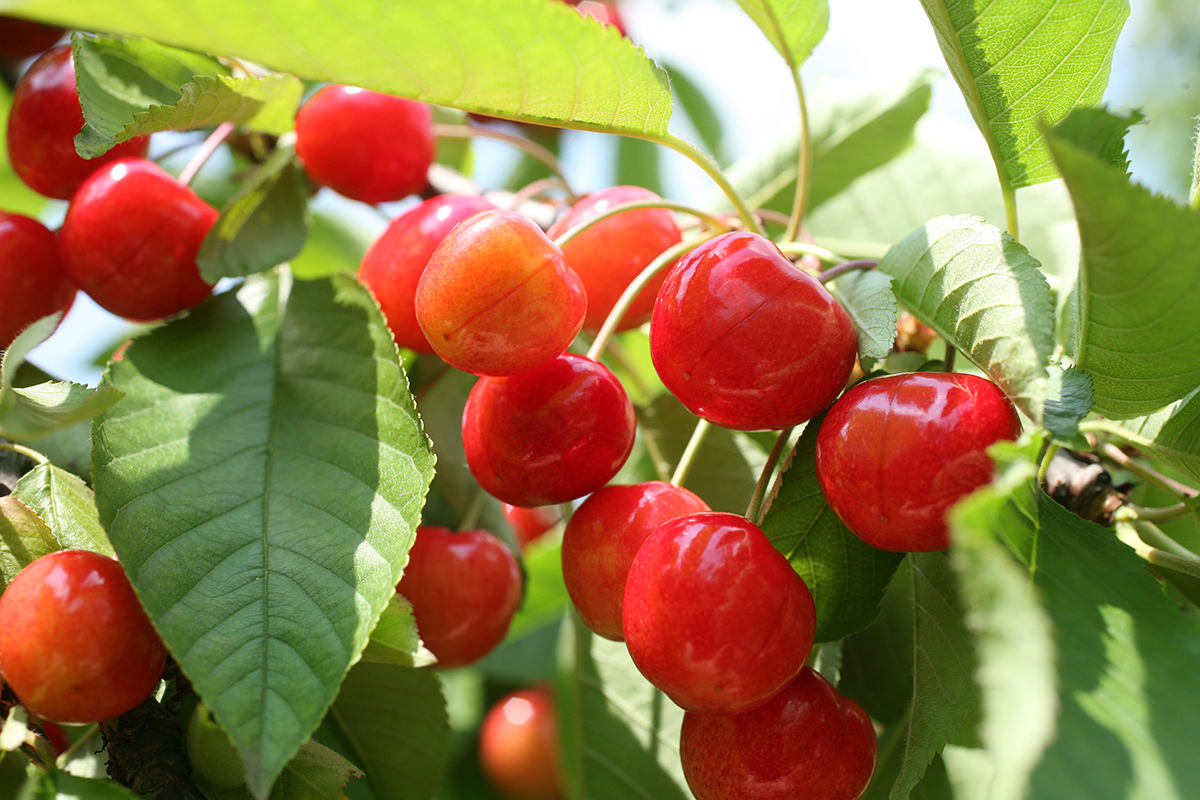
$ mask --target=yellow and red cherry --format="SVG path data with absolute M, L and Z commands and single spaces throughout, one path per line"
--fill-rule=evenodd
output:
M 511 800 L 560 800 L 564 795 L 559 756 L 557 716 L 552 695 L 544 688 L 529 688 L 510 693 L 497 702 L 488 712 L 480 726 L 479 751 L 481 768 L 490 785 L 502 796 Z
M 301 108 L 296 117 L 296 152 L 307 174 L 314 180 L 349 198 L 370 204 L 399 200 L 424 189 L 428 183 L 427 173 L 434 159 L 436 145 L 429 106 L 421 102 L 351 86 L 331 85 L 318 90 Z
M 457 225 L 434 251 L 419 282 L 416 297 L 416 315 L 424 334 L 436 353 L 455 368 L 481 375 L 506 376 L 526 372 L 564 353 L 581 328 L 588 300 L 578 275 L 568 266 L 562 252 L 531 219 L 515 212 L 497 209 L 476 214 Z
M 629 569 L 622 609 L 624 638 L 631 658 L 644 676 L 683 709 L 704 714 L 738 714 L 764 704 L 793 680 L 809 656 L 815 636 L 815 605 L 807 586 L 780 552 L 774 548 L 760 528 L 741 516 L 727 513 L 707 512 L 678 517 L 659 526 L 645 541 Z
M 568 264 L 581 278 L 587 294 L 588 303 L 583 330 L 598 331 L 628 285 L 660 254 L 681 241 L 681 235 L 672 213 L 665 209 L 652 208 L 625 212 L 596 224 L 567 243 L 562 249 Z M 637 186 L 615 186 L 592 194 L 579 201 L 548 230 L 548 237 L 556 239 L 568 230 L 618 205 L 631 202 L 660 199 L 654 192 Z M 659 290 L 669 271 L 664 268 L 639 293 L 617 327 L 618 332 L 641 324 L 649 319 Z
M 408 564 L 396 590 L 412 604 L 418 631 L 424 644 L 438 658 L 438 667 L 447 669 L 468 665 L 484 657 L 503 640 L 522 597 L 523 583 L 519 566 L 511 551 L 497 537 L 483 530 L 456 532 L 441 526 L 418 527 Z
M 613 485 L 602 487 L 588 497 L 572 515 L 564 531 L 562 545 L 562 565 L 564 582 L 572 601 L 584 622 L 598 635 L 616 641 L 623 640 L 622 606 L 629 569 L 642 544 L 662 524 L 677 517 L 711 510 L 705 502 L 688 490 L 661 480 L 630 485 Z
M 140 704 L 158 684 L 165 665 L 166 651 L 118 561 L 90 551 L 64 550 L 45 555 L 24 567 L 0 595 L 0 667 L 5 681 L 31 713 L 51 721 L 66 723 L 95 723 L 121 715 Z
M 62 268 L 56 235 L 38 221 L 22 215 L 0 212 L 0 286 L 4 287 L 0 294 L 0 350 L 7 348 L 22 330 L 42 317 L 58 312 L 67 312 L 73 303 L 77 289 Z
M 417 320 L 415 306 L 417 284 L 433 252 L 447 235 L 458 223 L 479 212 L 497 208 L 494 204 L 480 196 L 442 195 L 425 201 L 393 219 L 381 236 L 368 249 L 360 265 L 359 278 L 371 291 L 378 301 L 398 345 L 425 354 L 434 353 Z
M 77 192 L 70 205 L 58 236 L 65 272 L 100 306 L 117 315 L 137 320 L 154 320 L 191 308 L 209 296 L 213 287 L 202 279 L 195 258 L 206 235 L 218 217 L 218 212 L 156 164 L 143 159 L 127 159 L 113 163 L 92 175 Z
M 530 371 L 509 377 L 481 377 L 470 392 L 463 414 L 463 441 L 468 467 L 481 486 L 496 498 L 512 505 L 530 507 L 569 502 L 599 489 L 617 474 L 632 450 L 636 426 L 635 412 L 621 383 L 605 366 L 586 357 L 567 353 Z
M 994 468 L 986 449 L 999 440 L 1015 440 L 1022 430 L 1016 410 L 998 386 L 983 378 L 963 373 L 907 373 L 868 380 L 851 387 L 834 405 L 823 420 L 816 442 L 816 474 L 823 493 L 831 508 L 853 533 L 872 546 L 888 551 L 917 552 L 944 550 L 950 544 L 945 515 L 949 508 L 972 491 L 991 482 Z
M 716 237 L 680 259 L 667 277 L 659 293 L 651 321 L 650 343 L 653 365 L 667 388 L 693 413 L 717 425 L 738 430 L 780 429 L 803 423 L 830 405 L 845 386 L 857 359 L 857 339 L 850 316 L 819 282 L 792 264 L 769 239 L 750 233 L 735 232 Z
M 83 128 L 84 120 L 77 91 L 71 44 L 63 44 L 48 50 L 34 62 L 14 87 L 7 132 L 8 154 L 14 171 L 33 190 L 48 197 L 69 200 L 86 179 L 99 169 L 120 159 L 146 156 L 149 142 L 148 137 L 138 137 L 116 145 L 102 155 L 92 159 L 84 159 L 75 150 L 74 137 Z
M 794 680 L 768 703 L 746 713 L 731 716 L 685 713 L 680 740 L 680 755 L 684 776 L 697 800 L 858 800 L 868 787 L 877 762 L 877 741 L 871 720 L 855 702 L 839 694 L 820 674 L 806 666 Z

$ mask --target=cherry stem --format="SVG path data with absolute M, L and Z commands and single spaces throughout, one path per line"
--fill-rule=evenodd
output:
M 576 196 L 567 179 L 561 162 L 555 154 L 541 145 L 526 138 L 502 131 L 484 127 L 465 125 L 435 124 L 433 128 L 435 136 L 441 138 L 487 138 L 505 142 L 512 145 L 545 165 L 558 176 L 572 197 Z
M 484 503 L 488 495 L 482 487 L 478 487 L 463 515 L 460 519 L 459 525 L 457 529 L 458 532 L 465 532 L 476 528 L 483 509 Z
M 560 249 L 589 228 L 610 218 L 629 211 L 645 209 L 662 209 L 681 212 L 697 217 L 710 228 L 720 233 L 730 232 L 731 228 L 725 219 L 681 203 L 662 199 L 633 201 L 615 205 L 571 228 L 555 239 L 555 243 Z
M 1118 466 L 1178 497 L 1182 501 L 1197 497 L 1200 493 L 1195 489 L 1172 479 L 1152 469 L 1133 460 L 1118 447 L 1107 442 L 1101 449 L 1101 455 Z M 1116 426 L 1100 425 L 1101 420 L 1079 425 L 1079 431 L 1098 430 L 1120 436 L 1122 432 Z
M 793 427 L 781 430 L 762 470 L 759 477 L 745 515 L 748 519 L 760 525 L 764 510 L 764 501 L 766 492 L 785 447 L 790 438 Z
M 1185 548 L 1152 523 L 1143 521 L 1135 521 L 1130 527 L 1118 526 L 1118 537 L 1148 563 L 1200 579 L 1200 557 Z
M 44 465 L 49 463 L 49 459 L 42 454 L 25 446 L 11 442 L 4 441 L 0 441 L 0 450 L 7 450 L 15 452 L 25 456 L 29 458 L 39 465 Z
M 553 189 L 562 189 L 568 194 L 568 202 L 573 203 L 579 199 L 571 191 L 571 187 L 562 179 L 558 177 L 548 177 L 532 182 L 513 195 L 510 201 L 510 208 L 515 209 L 528 200 Z
M 846 263 L 850 260 L 835 252 L 816 245 L 798 241 L 777 243 L 777 247 L 786 255 L 814 255 L 825 263 L 834 264 Z
M 638 137 L 666 146 L 685 156 L 699 167 L 715 181 L 731 202 L 748 230 L 759 235 L 766 235 L 758 219 L 751 211 L 744 198 L 732 184 L 712 157 L 691 143 L 669 133 L 659 135 L 649 134 Z
M 836 265 L 824 270 L 819 274 L 818 279 L 823 285 L 847 273 L 854 271 L 867 271 L 874 270 L 878 265 L 878 261 L 871 259 L 853 259 Z
M 1183 558 L 1197 559 L 1197 554 L 1177 541 L 1151 521 L 1133 518 L 1129 521 L 1140 539 L 1147 545 Z M 1132 516 L 1133 512 L 1118 509 L 1117 518 L 1122 519 L 1128 516 Z
M 767 208 L 755 208 L 754 213 L 762 219 L 771 221 L 786 227 L 790 221 L 790 217 L 786 214 Z
M 1136 504 L 1128 503 L 1124 506 L 1130 508 L 1139 520 L 1156 523 L 1161 522 L 1169 522 L 1186 516 L 1192 513 L 1192 508 L 1187 503 L 1181 502 L 1170 506 L 1154 508 L 1140 506 Z
M 822 246 L 842 254 L 852 254 L 857 257 L 873 258 L 882 259 L 892 247 L 888 243 L 864 240 L 854 240 L 822 236 L 818 238 Z
M 789 242 L 797 239 L 803 218 L 806 214 L 812 178 L 812 137 L 809 125 L 806 100 L 798 64 L 791 63 L 791 71 L 797 94 L 800 119 L 800 130 L 796 188 L 793 209 L 783 239 Z
M 1037 475 L 1037 483 L 1039 487 L 1045 487 L 1046 483 L 1046 477 L 1051 464 L 1055 456 L 1061 448 L 1060 444 L 1053 442 L 1048 446 L 1046 451 L 1042 458 Z
M 179 183 L 185 186 L 189 186 L 202 167 L 224 141 L 231 135 L 235 128 L 232 122 L 226 121 L 217 126 L 201 145 L 188 163 L 181 172 L 178 178 Z
M 701 447 L 711 425 L 707 420 L 700 419 L 681 457 L 671 478 L 671 484 L 677 487 L 681 487 L 686 478 L 695 458 Z
M 945 352 L 943 358 L 943 372 L 953 372 L 954 370 L 957 352 L 956 348 L 947 341 L 945 343 Z

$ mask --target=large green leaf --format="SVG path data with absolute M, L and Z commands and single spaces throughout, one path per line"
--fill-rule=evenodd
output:
M 1200 388 L 1180 400 L 1149 416 L 1122 421 L 1121 426 L 1127 433 L 1127 438 L 1150 455 L 1165 462 L 1194 480 L 1200 482 Z
M 855 270 L 834 278 L 827 286 L 852 319 L 856 333 L 858 354 L 862 358 L 882 359 L 887 357 L 895 343 L 897 316 L 896 299 L 891 287 L 892 277 L 877 270 Z
M 47 523 L 57 539 L 65 549 L 83 549 L 111 555 L 113 551 L 99 517 L 93 492 L 79 477 L 52 464 L 39 464 L 21 478 L 13 494 L 31 507 Z
M 828 0 L 737 0 L 740 6 L 762 31 L 767 38 L 789 65 L 799 67 L 823 37 L 828 27 L 829 17 Z
M 343 83 L 497 116 L 597 130 L 665 135 L 672 105 L 667 78 L 630 40 L 585 18 L 566 5 L 538 0 L 506 0 L 501 6 L 490 0 L 350 0 L 333 5 L 316 0 L 129 0 L 116 4 L 105 0 L 0 0 L 1 8 L 73 28 L 141 35 L 181 48 L 238 57 L 315 80 Z
M 250 278 L 240 290 L 216 296 L 185 317 L 132 342 L 122 360 L 113 362 L 103 382 L 128 393 L 125 400 L 96 421 L 94 429 L 96 501 L 114 547 L 168 647 L 244 757 L 253 795 L 265 798 L 276 777 L 323 718 L 349 666 L 356 661 L 400 577 L 434 462 L 412 403 L 391 336 L 370 295 L 350 277 L 295 284 L 285 272 Z
M 1051 0 L 922 0 L 949 68 L 958 83 L 975 120 L 988 143 L 1003 183 L 1015 189 L 1057 177 L 1037 127 L 1039 120 L 1056 123 L 1076 106 L 1090 106 L 1098 103 L 1108 82 L 1114 46 L 1129 11 L 1128 0 L 1074 0 L 1068 3 Z

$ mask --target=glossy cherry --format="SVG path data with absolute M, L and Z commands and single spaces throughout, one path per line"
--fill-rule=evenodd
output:
M 346 197 L 371 204 L 398 200 L 424 189 L 427 184 L 427 172 L 434 159 L 436 145 L 432 125 L 432 112 L 425 103 L 350 86 L 332 85 L 319 90 L 301 107 L 296 119 L 296 152 L 309 177 Z
M 33 63 L 14 88 L 7 132 L 8 153 L 14 171 L 31 188 L 48 197 L 69 200 L 85 180 L 97 170 L 119 159 L 144 156 L 148 151 L 148 137 L 139 137 L 117 145 L 99 157 L 84 160 L 75 150 L 74 137 L 83 128 L 84 120 L 77 92 L 71 44 L 64 44 L 48 50 Z
M 507 521 L 514 531 L 519 546 L 523 549 L 542 538 L 561 521 L 562 516 L 559 506 L 553 505 L 528 508 L 504 503 L 503 512 Z
M 716 424 L 739 430 L 780 429 L 803 423 L 831 404 L 845 386 L 856 361 L 857 339 L 849 315 L 817 281 L 790 263 L 769 240 L 751 233 L 729 233 L 709 241 L 682 258 L 670 272 L 659 293 L 652 318 L 650 340 L 653 363 L 664 384 L 691 412 Z
M 611 640 L 623 640 L 622 607 L 629 568 L 643 543 L 661 524 L 677 517 L 711 510 L 706 503 L 690 491 L 660 480 L 632 485 L 613 485 L 602 487 L 586 499 L 572 515 L 564 531 L 562 545 L 562 566 L 565 585 L 580 616 L 592 631 Z
M 632 451 L 636 425 L 634 411 L 622 384 L 605 366 L 585 357 L 567 353 L 529 371 L 511 377 L 482 377 L 470 391 L 463 415 L 463 443 L 469 469 L 483 488 L 505 503 L 528 507 L 567 502 L 595 491 L 614 477 Z
M 584 330 L 598 331 L 628 285 L 660 254 L 681 241 L 681 235 L 672 213 L 664 209 L 643 209 L 625 212 L 596 224 L 567 243 L 562 249 L 567 262 L 580 277 L 587 293 L 587 311 L 583 325 Z M 655 193 L 637 186 L 615 186 L 589 195 L 578 202 L 548 230 L 547 236 L 556 239 L 571 228 L 623 203 L 660 199 Z M 649 319 L 659 290 L 668 273 L 664 268 L 638 295 L 618 326 L 618 331 L 635 327 Z
M 0 212 L 0 294 L 0 350 L 7 348 L 22 330 L 42 317 L 58 312 L 66 312 L 75 300 L 76 288 L 63 270 L 55 234 L 37 221 L 21 215 Z
M 877 743 L 871 720 L 857 704 L 841 695 L 818 673 L 807 667 L 781 692 L 761 708 L 733 716 L 685 713 L 680 740 L 680 756 L 685 778 L 697 800 L 858 800 L 866 790 L 876 765 Z
M 760 706 L 791 682 L 805 664 L 815 636 L 815 604 L 806 584 L 755 524 L 735 514 L 711 512 L 678 517 L 661 525 L 646 539 L 629 570 L 623 602 L 623 629 L 628 652 L 643 675 L 683 709 L 700 713 L 735 714 Z
M 167 654 L 118 561 L 90 551 L 55 551 L 28 564 L 10 583 L 0 597 L 0 666 L 6 682 L 33 714 L 55 722 L 93 723 L 119 716 L 140 704 L 158 684 Z
M 546 689 L 531 688 L 517 691 L 505 696 L 490 709 L 480 727 L 479 751 L 482 770 L 495 790 L 508 800 L 559 800 L 564 795 L 559 758 L 557 717 L 553 699 Z
M 581 280 L 567 264 L 562 252 L 531 219 L 515 212 L 499 209 L 476 214 L 452 229 L 432 255 L 417 287 L 416 314 L 424 334 L 437 354 L 456 368 L 482 375 L 506 376 L 525 372 L 565 352 L 581 328 L 588 302 Z
M 438 659 L 438 666 L 446 669 L 468 665 L 482 658 L 503 640 L 522 596 L 523 582 L 517 561 L 507 546 L 487 531 L 473 530 L 457 533 L 445 527 L 425 526 L 418 528 L 410 559 L 396 590 L 412 604 L 418 630 L 424 644 Z
M 417 320 L 415 309 L 415 299 L 418 282 L 432 254 L 445 237 L 458 223 L 479 212 L 497 207 L 481 196 L 443 195 L 425 201 L 393 219 L 384 232 L 368 249 L 360 265 L 359 278 L 372 292 L 378 301 L 398 345 L 426 354 L 434 353 Z
M 847 391 L 826 415 L 816 441 L 816 474 L 827 502 L 848 528 L 868 544 L 889 551 L 937 551 L 949 546 L 945 513 L 955 502 L 992 480 L 993 465 L 985 449 L 998 440 L 1014 440 L 1020 433 L 1020 420 L 1013 406 L 997 386 L 984 378 L 958 373 L 909 373 L 866 380 Z
M 128 159 L 111 164 L 91 176 L 80 188 L 69 207 L 58 238 L 65 268 L 70 277 L 100 306 L 117 315 L 138 320 L 158 319 L 189 308 L 209 297 L 212 287 L 201 279 L 196 259 L 201 244 L 219 213 L 153 162 L 141 159 Z

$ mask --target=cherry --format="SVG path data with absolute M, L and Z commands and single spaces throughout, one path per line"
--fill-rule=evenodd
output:
M 856 703 L 840 695 L 820 674 L 807 667 L 781 692 L 759 709 L 732 716 L 685 713 L 681 731 L 680 756 L 685 778 L 697 800 L 856 800 L 865 792 L 874 771 L 877 755 L 876 737 L 870 719 Z
M 560 522 L 562 515 L 557 505 L 544 506 L 528 508 L 516 506 L 505 503 L 503 507 L 503 512 L 508 522 L 513 529 L 519 546 L 523 549 L 540 539 Z
M 752 233 L 731 233 L 716 237 L 679 260 L 660 289 L 651 324 L 650 343 L 653 363 L 664 384 L 691 412 L 718 425 L 739 430 L 780 429 L 803 423 L 831 404 L 845 386 L 856 361 L 857 340 L 849 315 L 816 280 L 796 267 L 768 240 Z
M 53 46 L 61 39 L 65 32 L 63 28 L 13 16 L 0 15 L 0 63 L 14 64 L 39 54 Z
M 158 319 L 192 307 L 210 295 L 212 287 L 202 280 L 195 258 L 202 242 L 219 215 L 217 211 L 155 164 L 142 159 L 124 159 L 97 171 L 80 187 L 68 209 L 59 237 L 64 267 L 73 280 L 102 307 L 116 315 L 141 320 Z
M 600 636 L 617 641 L 624 639 L 622 627 L 622 606 L 629 569 L 640 547 L 659 525 L 677 517 L 710 510 L 705 502 L 688 490 L 665 482 L 654 481 L 632 485 L 612 485 L 598 489 L 575 510 L 564 531 L 562 545 L 562 565 L 564 582 L 574 605 L 589 628 Z
M 559 800 L 564 795 L 559 758 L 557 717 L 552 696 L 543 688 L 530 688 L 507 694 L 490 709 L 480 727 L 479 751 L 482 770 L 495 790 L 510 800 Z
M 74 137 L 83 128 L 84 120 L 77 93 L 71 44 L 63 44 L 47 51 L 34 62 L 14 87 L 7 132 L 8 152 L 13 169 L 24 182 L 40 194 L 68 201 L 85 180 L 98 169 L 119 159 L 146 156 L 149 143 L 148 137 L 138 137 L 117 145 L 102 155 L 92 159 L 83 159 L 75 150 Z
M 513 505 L 528 507 L 568 502 L 599 489 L 618 472 L 632 450 L 636 425 L 634 410 L 621 383 L 605 366 L 586 357 L 567 353 L 530 371 L 509 377 L 486 377 L 479 379 L 469 394 L 463 416 L 463 441 L 468 467 L 482 487 L 496 498 Z
M 412 605 L 418 630 L 425 645 L 438 659 L 438 666 L 446 669 L 463 666 L 479 660 L 502 641 L 522 597 L 523 582 L 518 564 L 508 547 L 488 531 L 476 530 L 456 533 L 445 527 L 425 526 L 418 528 L 407 566 L 397 589 Z
M 399 200 L 426 187 L 428 170 L 434 159 L 436 144 L 432 126 L 432 113 L 428 105 L 420 102 L 351 86 L 331 85 L 318 90 L 301 108 L 296 117 L 296 152 L 309 177 L 346 197 L 370 204 Z
M 54 233 L 35 220 L 21 215 L 0 212 L 0 285 L 5 289 L 0 294 L 0 350 L 7 348 L 22 330 L 42 317 L 58 312 L 65 312 L 72 306 L 77 290 L 63 270 Z
M 646 209 L 625 212 L 594 225 L 562 247 L 567 262 L 583 281 L 588 303 L 583 329 L 597 332 L 628 285 L 661 253 L 681 241 L 681 235 L 672 213 L 664 209 Z M 548 237 L 556 239 L 571 228 L 620 204 L 637 201 L 660 199 L 655 193 L 637 186 L 616 186 L 592 194 L 579 201 L 548 230 Z M 664 268 L 638 295 L 617 327 L 618 331 L 636 327 L 649 319 L 658 291 L 669 272 Z
M 758 527 L 743 517 L 727 513 L 707 512 L 678 517 L 661 525 L 647 538 L 630 567 L 623 602 L 623 630 L 629 653 L 641 673 L 683 709 L 700 713 L 735 714 L 760 706 L 790 683 L 804 665 L 813 645 L 815 630 L 815 604 L 805 583 Z
M 626 36 L 626 29 L 618 10 L 617 5 L 613 0 L 583 0 L 575 5 L 577 9 L 582 15 L 595 19 L 603 25 L 615 28 L 622 36 Z
M 145 613 L 119 562 L 89 551 L 67 550 L 54 552 L 33 561 L 18 573 L 0 596 L 0 668 L 7 683 L 32 714 L 57 722 L 93 723 L 119 716 L 140 704 L 157 685 L 165 665 L 166 649 Z
M 392 220 L 388 227 L 366 252 L 359 269 L 359 278 L 372 292 L 378 301 L 398 345 L 426 354 L 434 353 L 418 323 L 415 311 L 415 299 L 417 284 L 433 252 L 449 232 L 460 222 L 476 213 L 497 207 L 483 197 L 459 195 L 442 195 L 425 201 Z
M 911 373 L 871 379 L 855 385 L 842 396 L 825 417 L 817 437 L 815 457 L 818 482 L 831 508 L 853 533 L 876 548 L 893 551 L 937 551 L 950 546 L 945 516 L 948 507 L 992 479 L 993 465 L 985 450 L 998 440 L 1014 440 L 1020 433 L 1020 421 L 1012 404 L 994 383 L 972 375 L 953 373 Z
M 417 287 L 416 313 L 421 327 L 435 352 L 454 367 L 476 374 L 502 376 L 523 373 L 563 353 L 582 327 L 587 301 L 581 280 L 567 264 L 561 251 L 533 221 L 515 212 L 499 209 L 476 214 L 452 229 L 432 255 Z

